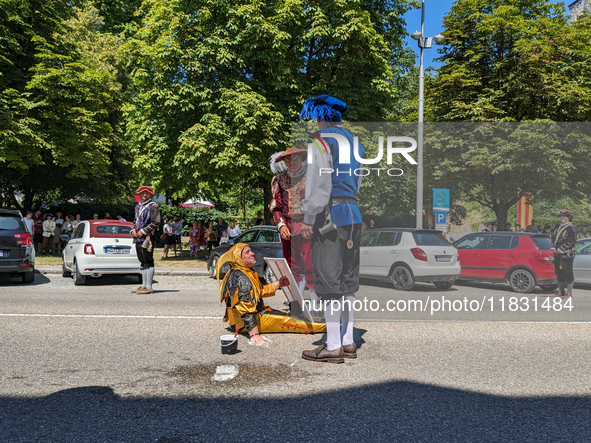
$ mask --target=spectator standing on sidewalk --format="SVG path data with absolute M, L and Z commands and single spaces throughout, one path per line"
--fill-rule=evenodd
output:
M 207 253 L 206 258 L 208 258 L 212 251 L 218 241 L 218 235 L 217 230 L 214 226 L 213 221 L 209 221 L 208 226 L 208 227 L 205 232 L 205 235 L 207 247 Z
M 174 240 L 172 228 L 171 226 L 172 220 L 171 218 L 167 218 L 165 223 L 163 227 L 163 233 L 160 237 L 163 243 L 164 247 L 161 257 L 161 259 L 168 258 L 169 249 Z
M 75 230 L 76 228 L 82 220 L 81 219 L 81 215 L 78 213 L 75 218 L 72 222 L 70 228 L 71 231 Z
M 63 232 L 62 224 L 60 223 L 56 223 L 56 224 L 53 237 L 53 249 L 56 253 L 61 254 L 62 248 L 61 236 Z
M 578 234 L 578 238 L 585 238 L 589 237 L 589 233 L 587 231 L 587 227 L 585 226 L 583 226 Z
M 234 220 L 230 220 L 230 225 L 227 230 L 228 236 L 230 240 L 232 240 L 239 236 L 241 233 L 241 231 L 239 227 L 235 225 L 235 224 Z
M 189 235 L 190 258 L 198 258 L 199 247 L 198 240 L 199 242 L 200 231 L 198 223 L 195 219 L 192 223 L 192 227 L 190 228 Z
M 33 213 L 32 211 L 28 211 L 24 220 L 27 228 L 32 238 L 34 234 L 34 224 Z
M 557 213 L 561 220 L 561 224 L 554 229 L 552 233 L 552 247 L 551 249 L 554 253 L 554 262 L 559 288 L 553 296 L 567 298 L 572 297 L 573 286 L 574 282 L 573 263 L 575 254 L 574 249 L 576 243 L 577 235 L 576 228 L 572 223 L 573 215 L 571 211 L 563 209 Z
M 532 218 L 531 224 L 526 227 L 525 232 L 536 233 L 540 232 L 539 231 L 538 227 L 535 220 L 533 219 Z
M 46 254 L 46 250 L 49 249 L 49 254 L 53 254 L 53 238 L 56 225 L 53 219 L 52 214 L 48 213 L 46 216 L 46 220 L 44 221 L 42 226 L 43 230 L 43 241 L 42 246 L 43 250 L 43 254 Z
M 179 219 L 179 217 L 175 215 L 172 222 L 171 226 L 173 230 L 174 239 L 174 243 L 173 250 L 174 248 L 175 258 L 177 255 L 177 246 L 178 244 L 180 256 L 182 257 L 182 233 L 183 223 Z
M 223 218 L 221 217 L 219 217 L 217 223 L 216 229 L 218 234 L 218 242 L 222 237 L 222 231 L 227 231 L 228 227 Z M 218 244 L 217 242 L 215 246 L 217 246 L 219 245 L 219 241 Z
M 43 236 L 43 227 L 44 219 L 40 210 L 37 210 L 33 218 L 34 222 L 33 232 L 34 238 L 34 242 L 38 253 L 41 253 L 42 246 L 44 237 Z
M 257 219 L 255 221 L 255 226 L 264 225 L 264 219 L 263 219 L 261 211 L 258 211 L 257 214 Z
M 150 294 L 154 292 L 152 287 L 154 274 L 155 273 L 153 251 L 153 241 L 160 224 L 161 218 L 160 212 L 158 204 L 152 201 L 155 192 L 148 186 L 142 186 L 136 192 L 140 197 L 140 201 L 136 206 L 134 228 L 131 232 L 134 239 L 137 255 L 141 265 L 142 273 L 142 284 L 137 290 L 131 291 L 140 294 Z

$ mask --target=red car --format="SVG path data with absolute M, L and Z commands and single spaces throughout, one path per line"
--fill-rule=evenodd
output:
M 481 232 L 467 235 L 454 243 L 460 257 L 461 271 L 459 280 L 469 280 L 493 282 L 507 282 L 515 292 L 526 293 L 532 292 L 536 285 L 547 291 L 555 290 L 557 283 L 554 267 L 550 260 L 553 254 L 550 250 L 551 242 L 549 235 L 508 232 Z

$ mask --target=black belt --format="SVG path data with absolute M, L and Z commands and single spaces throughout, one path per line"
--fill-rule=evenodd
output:
M 358 203 L 357 199 L 353 198 L 333 198 L 332 201 L 332 206 L 334 206 L 345 203 L 353 204 L 357 204 Z

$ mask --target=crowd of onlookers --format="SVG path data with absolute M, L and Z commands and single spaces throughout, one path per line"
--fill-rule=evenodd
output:
M 188 232 L 190 258 L 197 258 L 200 250 L 205 251 L 205 258 L 208 258 L 213 248 L 227 243 L 239 236 L 242 232 L 240 228 L 236 224 L 234 220 L 229 220 L 229 225 L 225 223 L 223 218 L 219 217 L 215 226 L 213 221 L 207 222 L 207 228 L 202 221 L 192 221 L 191 226 Z M 161 259 L 167 258 L 172 246 L 175 257 L 179 254 L 182 256 L 182 242 L 181 237 L 183 229 L 183 223 L 177 215 L 173 217 L 166 219 L 160 237 L 164 245 Z M 258 225 L 264 224 L 264 220 L 260 216 L 261 212 L 255 223 Z
M 520 224 L 516 224 L 513 229 L 511 223 L 506 223 L 505 229 L 499 229 L 499 221 L 491 222 L 487 222 L 482 232 L 494 232 L 498 231 L 513 232 L 524 232 L 533 233 L 552 234 L 552 230 L 551 226 L 547 224 L 542 228 L 540 229 L 533 218 L 530 224 L 524 230 Z M 581 230 L 577 233 L 579 238 L 585 238 L 589 236 L 586 226 L 582 226 Z
M 63 234 L 70 235 L 82 220 L 81 215 L 77 213 L 75 217 L 71 215 L 64 215 L 60 212 L 56 212 L 55 216 L 51 213 L 47 213 L 43 214 L 41 210 L 34 211 L 27 211 L 25 219 L 25 223 L 32 237 L 36 250 L 38 254 L 61 254 L 62 248 L 62 242 L 61 237 Z M 112 219 L 111 215 L 107 211 L 103 219 Z M 116 215 L 117 220 L 126 221 L 121 215 Z M 99 218 L 98 214 L 94 214 L 93 219 Z

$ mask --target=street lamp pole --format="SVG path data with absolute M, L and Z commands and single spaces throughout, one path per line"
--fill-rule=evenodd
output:
M 421 25 L 421 31 L 416 31 L 410 36 L 417 41 L 420 49 L 419 97 L 418 124 L 418 146 L 417 189 L 416 224 L 416 229 L 422 229 L 423 225 L 423 142 L 424 116 L 424 50 L 432 47 L 433 39 L 438 44 L 443 43 L 445 37 L 440 34 L 432 38 L 424 38 L 425 29 L 425 0 L 422 0 Z

